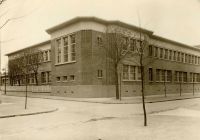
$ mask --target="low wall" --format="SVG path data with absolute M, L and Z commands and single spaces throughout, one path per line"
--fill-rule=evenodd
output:
M 115 85 L 77 85 L 73 86 L 28 86 L 28 92 L 34 94 L 41 94 L 57 96 L 75 97 L 80 98 L 85 98 L 89 97 L 93 98 L 104 97 L 115 97 Z M 194 93 L 200 93 L 200 84 L 180 84 L 176 84 L 166 83 L 166 94 L 174 94 L 187 93 L 191 93 L 192 95 L 194 88 Z M 141 94 L 141 86 L 140 84 L 136 84 L 134 85 L 122 85 L 120 89 L 122 98 L 123 97 L 134 96 L 140 96 Z M 165 93 L 165 88 L 164 83 L 159 83 L 155 84 L 150 84 L 145 86 L 145 95 L 164 95 Z M 24 94 L 25 90 L 25 86 L 7 86 L 6 89 L 7 89 L 7 93 Z M 3 85 L 0 89 L 4 91 L 4 86 Z

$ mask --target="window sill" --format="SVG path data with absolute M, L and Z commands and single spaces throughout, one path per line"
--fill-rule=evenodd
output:
M 67 64 L 76 63 L 76 61 L 75 61 L 69 61 L 71 62 L 66 62 L 54 64 L 56 65 L 54 66 Z
M 141 82 L 141 80 L 121 80 L 124 82 Z

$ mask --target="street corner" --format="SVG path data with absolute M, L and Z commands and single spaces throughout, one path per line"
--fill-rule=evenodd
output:
M 36 115 L 41 114 L 50 113 L 54 112 L 58 110 L 58 108 L 48 107 L 28 107 L 26 110 L 24 107 L 14 103 L 4 103 L 4 102 L 0 104 L 0 119 L 3 118 L 7 118 L 16 117 L 25 116 Z

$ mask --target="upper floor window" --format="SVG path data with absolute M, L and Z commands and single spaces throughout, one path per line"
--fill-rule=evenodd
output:
M 57 63 L 60 63 L 61 61 L 61 39 L 59 39 L 55 42 L 57 42 Z
M 163 48 L 160 48 L 160 58 L 163 58 Z
M 98 36 L 97 39 L 97 44 L 100 46 L 104 45 L 103 44 L 103 40 L 101 36 Z
M 152 56 L 153 52 L 152 49 L 153 49 L 152 45 L 149 45 L 149 56 Z
M 57 46 L 56 57 L 57 55 L 56 59 L 57 58 L 56 62 L 58 63 L 71 62 L 76 60 L 76 41 L 75 34 L 70 34 L 72 35 L 65 36 L 57 40 Z
M 134 51 L 132 52 L 136 51 L 136 40 L 134 39 L 130 39 L 130 51 Z

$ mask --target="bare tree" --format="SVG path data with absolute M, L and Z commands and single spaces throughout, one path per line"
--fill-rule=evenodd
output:
M 118 33 L 117 31 L 113 33 L 108 33 L 106 34 L 107 46 L 105 46 L 105 49 L 107 54 L 107 58 L 110 64 L 111 64 L 111 68 L 109 68 L 114 74 L 114 80 L 116 92 L 116 99 L 120 99 L 120 94 L 119 85 L 121 81 L 121 77 L 118 76 L 121 76 L 120 71 L 120 67 L 121 61 L 125 58 L 128 53 L 128 45 L 129 47 L 128 37 L 123 35 L 124 34 Z
M 28 67 L 29 67 L 28 69 L 29 73 L 33 73 L 34 74 L 35 82 L 36 80 L 36 85 L 38 85 L 38 71 L 40 66 L 43 59 L 42 51 L 38 50 L 39 49 L 34 50 L 32 49 L 28 49 L 26 52 L 26 53 L 28 56 Z

